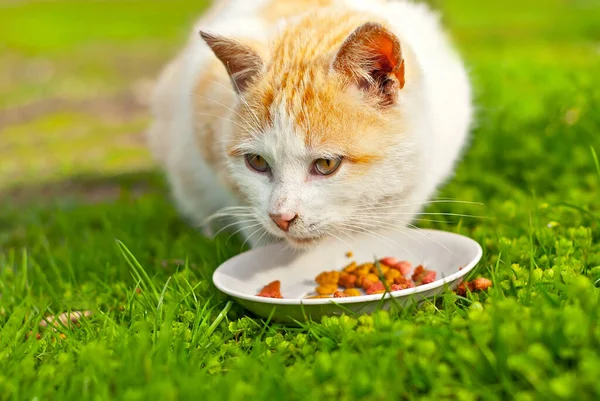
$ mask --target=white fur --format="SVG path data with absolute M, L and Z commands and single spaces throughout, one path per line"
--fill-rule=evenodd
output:
M 465 68 L 448 41 L 435 14 L 426 6 L 405 1 L 340 0 L 340 3 L 357 10 L 364 10 L 387 19 L 404 47 L 410 49 L 416 58 L 422 79 L 415 84 L 408 81 L 400 99 L 409 132 L 390 150 L 390 158 L 372 177 L 354 178 L 344 174 L 345 165 L 336 176 L 325 179 L 307 177 L 307 166 L 316 158 L 326 156 L 310 154 L 286 114 L 275 105 L 272 111 L 273 127 L 247 144 L 247 152 L 261 154 L 273 168 L 273 180 L 251 171 L 238 159 L 228 159 L 228 166 L 233 177 L 247 197 L 256 223 L 247 224 L 241 217 L 240 229 L 252 245 L 257 246 L 263 227 L 274 237 L 283 237 L 282 233 L 268 217 L 269 213 L 297 213 L 299 218 L 285 238 L 297 245 L 290 237 L 301 238 L 354 235 L 358 227 L 375 235 L 386 226 L 377 222 L 390 221 L 400 225 L 408 224 L 441 184 L 448 179 L 465 144 L 472 118 L 471 89 Z M 239 205 L 240 201 L 226 190 L 215 174 L 202 159 L 194 139 L 194 118 L 191 92 L 204 66 L 215 57 L 197 34 L 200 26 L 226 36 L 231 34 L 266 40 L 273 27 L 267 27 L 257 14 L 267 1 L 230 0 L 219 12 L 199 21 L 192 33 L 187 47 L 163 72 L 158 82 L 153 100 L 154 123 L 149 131 L 150 147 L 167 172 L 175 199 L 181 212 L 198 224 L 223 206 Z M 398 207 L 370 209 L 384 197 L 398 199 Z M 221 137 L 224 147 L 233 131 L 231 124 L 223 123 Z M 370 219 L 363 213 L 380 213 Z M 230 107 L 234 108 L 238 100 L 233 97 Z

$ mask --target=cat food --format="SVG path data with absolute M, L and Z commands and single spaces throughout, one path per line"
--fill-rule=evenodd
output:
M 455 292 L 461 296 L 465 296 L 468 292 L 483 291 L 487 289 L 492 286 L 491 280 L 484 278 L 478 278 L 470 282 L 464 282 L 460 284 L 457 288 Z
M 378 265 L 369 262 L 358 265 L 354 260 L 339 271 L 335 270 L 322 272 L 314 279 L 317 284 L 315 291 L 316 295 L 307 296 L 308 299 L 339 298 L 360 296 L 365 294 L 369 295 L 385 293 L 389 288 L 389 291 L 397 291 L 431 283 L 436 280 L 436 272 L 419 265 L 413 270 L 412 264 L 407 261 L 400 261 L 392 257 L 386 257 L 379 260 Z M 281 282 L 277 280 L 265 286 L 257 295 L 262 297 L 273 298 L 283 298 L 280 291 Z M 473 288 L 487 288 L 485 282 L 479 281 L 476 285 L 472 284 Z M 346 257 L 352 257 L 352 252 L 347 252 Z
M 272 298 L 277 298 L 282 299 L 283 297 L 280 290 L 281 286 L 280 280 L 276 280 L 266 285 L 257 295 L 261 297 Z
M 340 271 L 333 270 L 320 273 L 314 280 L 318 285 L 314 291 L 318 294 L 307 298 L 313 299 L 324 298 L 337 298 L 386 293 L 386 288 L 392 292 L 430 283 L 436 280 L 436 271 L 426 269 L 421 265 L 417 266 L 410 276 L 413 266 L 409 261 L 401 261 L 392 257 L 386 257 L 379 260 L 378 267 L 373 263 L 358 264 L 353 260 Z

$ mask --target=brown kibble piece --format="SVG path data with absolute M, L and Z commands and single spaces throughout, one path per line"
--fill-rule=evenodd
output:
M 353 288 L 356 286 L 357 276 L 343 272 L 342 272 L 339 277 L 339 281 L 338 282 L 339 286 L 346 288 Z
M 411 280 L 403 276 L 399 276 L 394 279 L 394 284 L 400 287 L 399 289 L 413 288 L 415 285 Z

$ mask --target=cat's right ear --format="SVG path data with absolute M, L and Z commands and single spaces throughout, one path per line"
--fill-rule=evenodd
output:
M 335 57 L 332 65 L 333 69 L 346 75 L 361 89 L 376 96 L 382 106 L 388 106 L 396 103 L 398 91 L 405 86 L 405 65 L 400 42 L 397 36 L 379 23 L 368 22 L 357 28 L 344 42 Z
M 235 90 L 239 93 L 244 92 L 250 83 L 263 69 L 264 64 L 260 55 L 253 49 L 249 46 L 232 39 L 204 31 L 199 31 L 200 35 L 216 56 L 224 65 L 232 81 Z

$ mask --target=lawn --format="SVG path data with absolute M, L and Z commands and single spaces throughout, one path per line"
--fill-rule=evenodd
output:
M 201 0 L 94 1 L 36 0 L 3 2 L 0 29 L 0 400 L 151 399 L 237 400 L 241 399 L 490 400 L 600 400 L 600 165 L 600 109 L 600 5 L 594 0 L 501 1 L 451 0 L 435 1 L 470 68 L 477 95 L 477 122 L 469 150 L 453 179 L 438 196 L 484 204 L 480 206 L 456 203 L 431 205 L 428 212 L 467 214 L 480 217 L 436 216 L 444 222 L 422 222 L 418 225 L 453 231 L 473 237 L 484 247 L 484 256 L 473 276 L 489 277 L 494 283 L 489 292 L 470 294 L 463 298 L 449 293 L 434 301 L 393 313 L 379 312 L 371 316 L 329 318 L 291 328 L 251 316 L 215 289 L 210 276 L 219 263 L 241 251 L 241 240 L 226 233 L 209 240 L 182 222 L 172 207 L 164 181 L 145 150 L 142 133 L 148 122 L 146 107 L 148 88 L 162 64 L 180 48 L 191 24 L 204 7 Z M 75 310 L 94 312 L 77 326 L 41 327 L 44 317 Z

